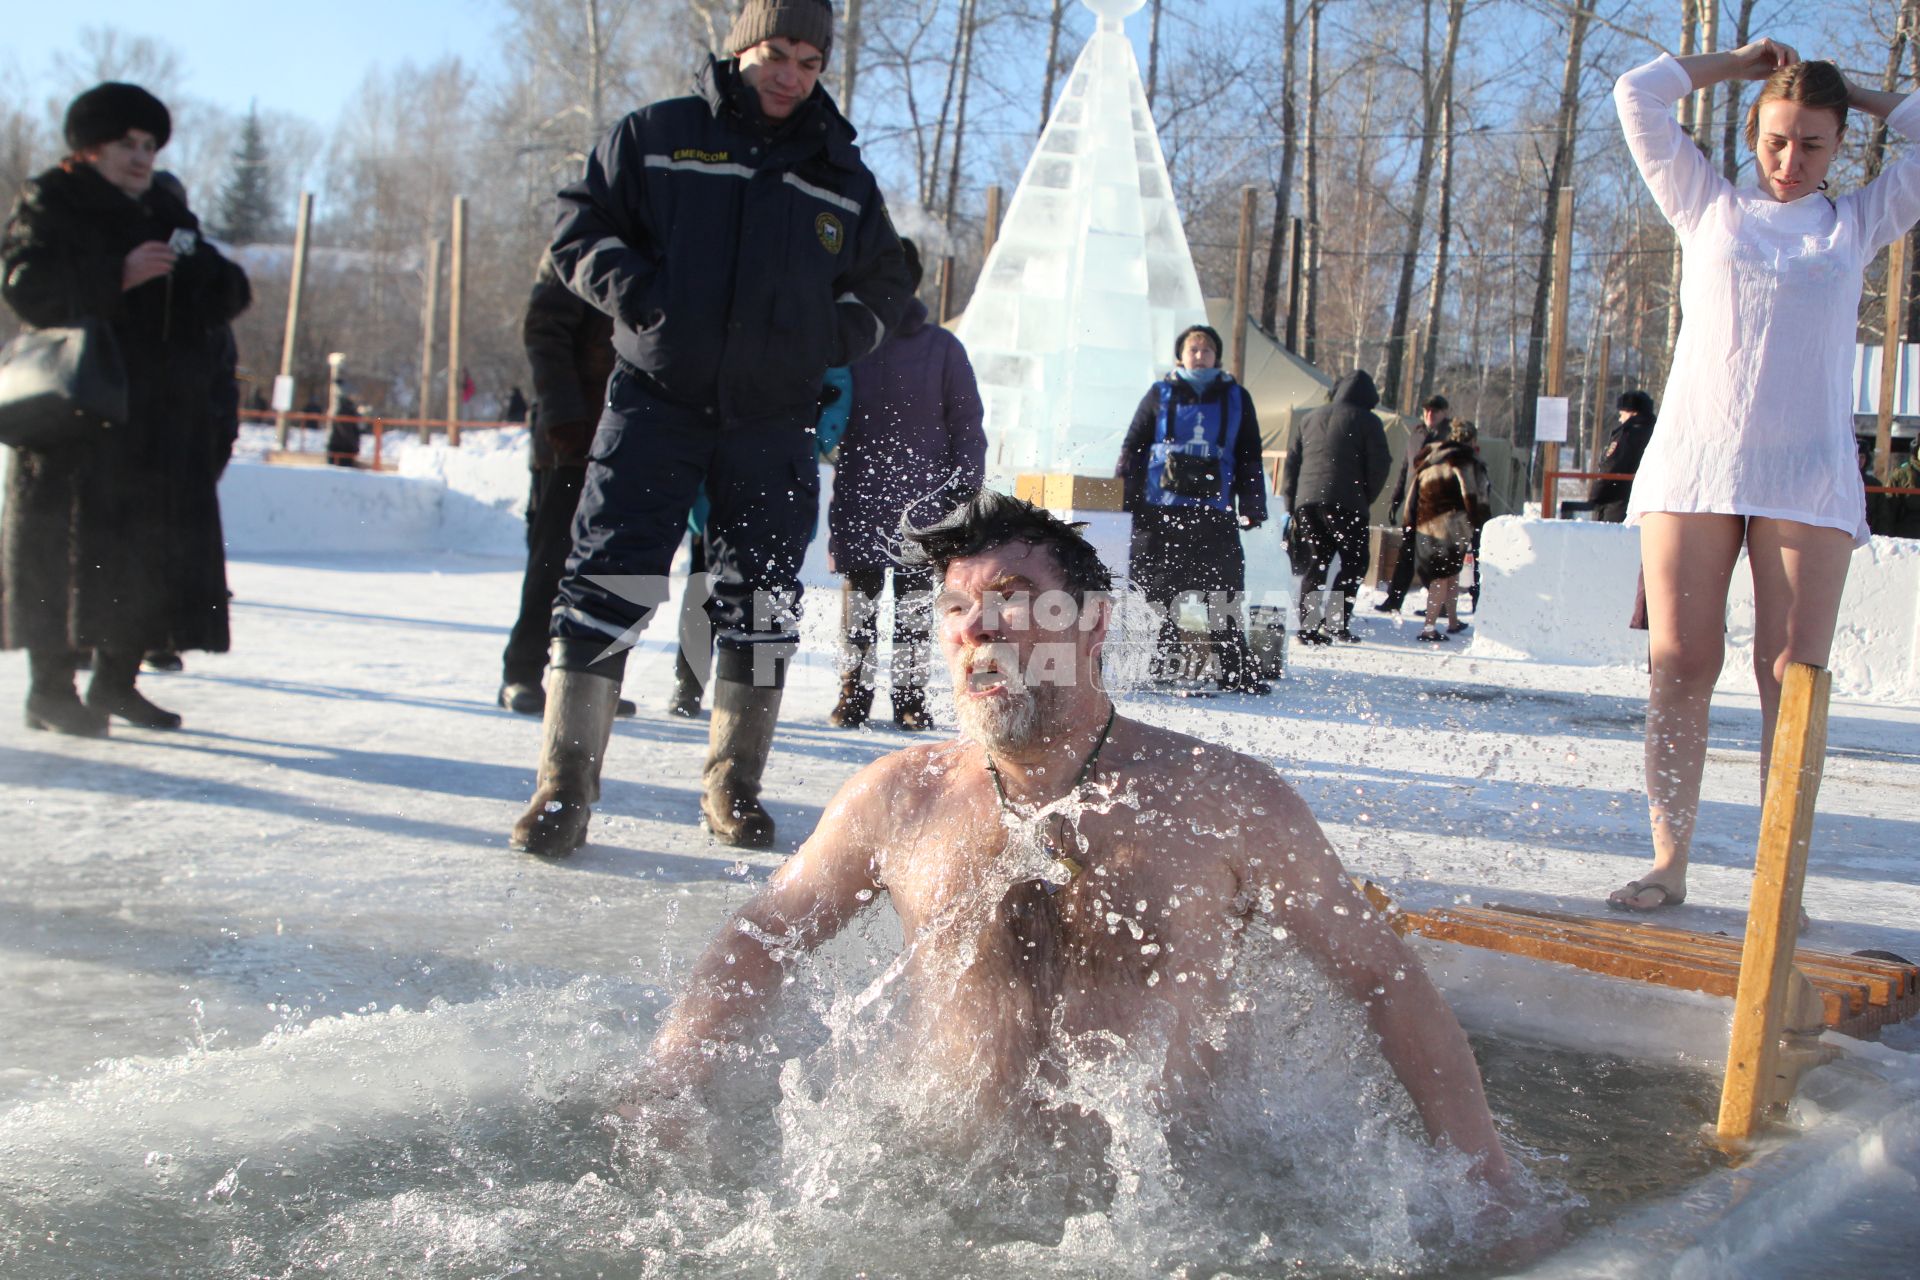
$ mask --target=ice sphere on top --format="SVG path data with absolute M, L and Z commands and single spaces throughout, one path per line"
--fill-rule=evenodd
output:
M 1141 9 L 1147 0 L 1083 0 L 1087 7 L 1101 17 L 1121 20 Z

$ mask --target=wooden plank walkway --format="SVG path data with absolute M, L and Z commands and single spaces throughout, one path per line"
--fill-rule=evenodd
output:
M 1444 908 L 1426 912 L 1402 912 L 1393 918 L 1397 929 L 1429 937 L 1568 965 L 1596 973 L 1732 998 L 1738 985 L 1743 938 L 1702 933 L 1661 925 L 1494 904 L 1478 908 Z M 1880 1028 L 1920 1015 L 1920 966 L 1802 947 L 1795 950 L 1794 963 L 1821 997 L 1824 1026 L 1851 1036 L 1869 1037 Z

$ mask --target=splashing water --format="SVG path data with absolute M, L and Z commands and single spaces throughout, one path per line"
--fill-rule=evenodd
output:
M 1183 1095 L 1165 1079 L 1171 1026 L 1150 1021 L 1131 1035 L 1065 1038 L 1032 1070 L 1022 1105 L 994 1113 L 957 1098 L 911 1037 L 930 1015 L 906 989 L 890 914 L 874 909 L 830 948 L 789 965 L 788 997 L 704 1111 L 684 1101 L 620 1122 L 611 1109 L 633 1084 L 665 996 L 656 986 L 584 978 L 558 988 L 514 988 L 464 1005 L 342 1016 L 275 1032 L 255 1045 L 104 1064 L 87 1080 L 0 1115 L 0 1251 L 9 1275 L 571 1275 L 778 1276 L 997 1274 L 1044 1276 L 1461 1273 L 1488 1241 L 1474 1226 L 1485 1202 L 1462 1176 L 1462 1158 L 1427 1146 L 1404 1096 L 1371 1048 L 1361 1012 L 1331 997 L 1318 973 L 1288 943 L 1250 937 L 1234 970 L 1226 1015 L 1203 1031 L 1219 1052 L 1209 1081 Z M 1617 1207 L 1618 1185 L 1651 1195 L 1701 1171 L 1706 1159 L 1690 1132 L 1710 1087 L 1684 1073 L 1635 1070 L 1627 1121 L 1681 1138 L 1636 1136 L 1644 1169 L 1625 1179 L 1601 1136 L 1563 1163 L 1532 1155 L 1532 1200 L 1593 1215 Z M 1555 1051 L 1504 1046 L 1491 1056 L 1489 1091 L 1516 1148 L 1562 1151 L 1604 1089 L 1607 1072 Z

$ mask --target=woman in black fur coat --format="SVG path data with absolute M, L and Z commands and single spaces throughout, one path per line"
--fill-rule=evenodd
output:
M 172 122 L 164 104 L 137 86 L 109 82 L 75 98 L 64 123 L 70 156 L 24 185 L 0 245 L 4 301 L 31 327 L 65 326 L 90 316 L 106 321 L 121 348 L 129 390 L 129 421 L 106 430 L 77 430 L 71 442 L 47 450 L 15 450 L 8 473 L 4 520 L 0 522 L 0 647 L 29 650 L 28 727 L 94 736 L 105 735 L 109 714 L 149 728 L 177 728 L 181 718 L 148 702 L 134 687 L 145 650 L 227 650 L 229 641 L 224 558 L 216 484 L 231 442 L 232 371 L 228 325 L 251 300 L 246 274 L 200 238 L 198 221 L 171 185 L 155 183 L 155 155 L 168 139 Z M 94 672 L 84 704 L 73 687 L 72 654 L 93 650 Z

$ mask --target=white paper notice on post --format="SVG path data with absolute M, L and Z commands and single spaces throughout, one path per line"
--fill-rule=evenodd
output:
M 1542 396 L 1537 398 L 1535 438 L 1538 443 L 1565 443 L 1568 437 L 1569 400 L 1565 397 Z
M 293 376 L 279 375 L 274 378 L 271 402 L 271 408 L 278 412 L 290 412 L 293 408 L 295 389 Z

